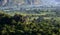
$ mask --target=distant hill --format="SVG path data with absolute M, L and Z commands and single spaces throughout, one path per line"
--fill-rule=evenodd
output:
M 57 2 L 54 0 L 2 0 L 4 1 L 0 0 L 0 6 L 1 4 L 0 9 L 1 10 L 17 10 L 24 9 L 22 10 L 26 9 L 31 8 L 29 9 L 34 8 L 42 8 L 40 7 L 45 8 L 49 7 L 50 8 L 55 7 L 56 8 L 60 6 L 59 2 Z

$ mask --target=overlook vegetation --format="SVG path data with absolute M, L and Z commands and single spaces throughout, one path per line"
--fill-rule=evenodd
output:
M 59 18 L 55 16 L 53 17 L 45 15 L 25 15 L 19 14 L 15 14 L 12 16 L 8 14 L 2 13 L 0 13 L 0 35 L 60 35 L 60 19 L 59 21 L 60 18 Z M 47 16 L 48 19 L 46 19 Z M 48 18 L 51 17 L 50 19 Z M 53 15 L 52 14 L 52 16 L 53 16 Z M 58 18 L 58 19 L 57 20 L 57 18 Z

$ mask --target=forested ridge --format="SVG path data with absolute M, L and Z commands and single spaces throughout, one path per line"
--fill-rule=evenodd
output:
M 46 19 L 46 20 L 41 17 L 37 19 L 34 19 L 30 21 L 29 22 L 30 18 L 28 17 L 23 15 L 17 14 L 13 15 L 15 16 L 11 16 L 8 14 L 0 13 L 0 35 L 60 35 L 60 22 L 53 19 L 53 18 L 49 20 Z M 40 18 L 41 18 L 41 19 L 40 20 Z

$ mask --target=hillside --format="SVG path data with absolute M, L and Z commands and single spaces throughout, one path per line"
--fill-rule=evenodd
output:
M 44 17 L 40 15 L 39 16 L 37 15 L 27 15 L 15 14 L 12 16 L 8 14 L 2 13 L 0 13 L 0 35 L 59 35 L 60 33 L 60 19 L 59 21 L 60 17 L 59 19 L 56 18 L 55 20 L 54 18 L 48 19 L 44 19 Z M 35 17 L 35 18 L 34 19 L 34 17 Z M 36 18 L 37 17 L 39 18 Z M 32 19 L 32 20 L 31 21 L 31 19 Z M 57 20 L 56 21 L 56 19 L 57 19 Z

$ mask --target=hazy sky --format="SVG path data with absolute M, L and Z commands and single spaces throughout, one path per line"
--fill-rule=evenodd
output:
M 60 2 L 60 0 L 56 0 L 54 1 Z

